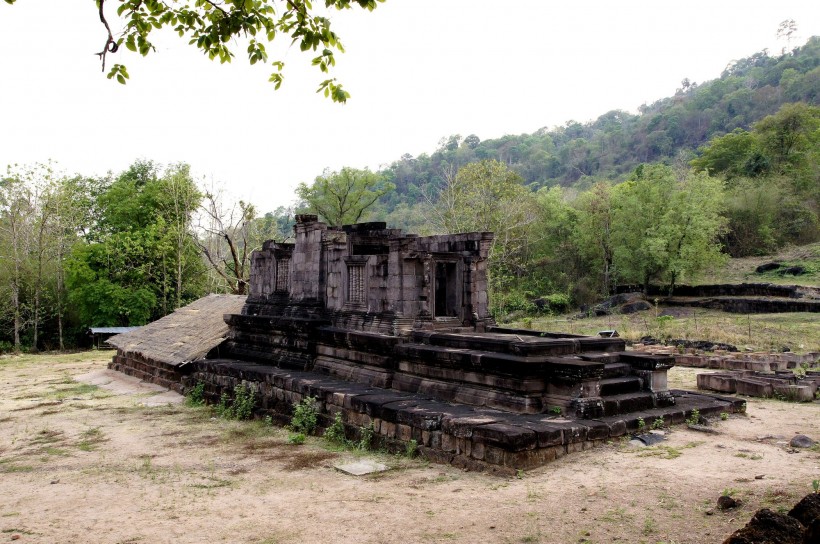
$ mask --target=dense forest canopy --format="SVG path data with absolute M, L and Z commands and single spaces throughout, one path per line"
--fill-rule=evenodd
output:
M 245 293 L 249 255 L 266 239 L 287 239 L 292 233 L 294 212 L 316 212 L 332 224 L 379 219 L 420 235 L 482 229 L 496 232 L 490 266 L 492 312 L 501 317 L 513 311 L 535 311 L 535 298 L 541 307 L 557 312 L 610 293 L 616 285 L 662 283 L 670 289 L 731 256 L 755 255 L 820 239 L 820 109 L 817 105 L 820 68 L 820 38 L 813 37 L 801 48 L 776 56 L 759 53 L 729 65 L 719 79 L 699 84 L 684 80 L 675 95 L 642 107 L 637 115 L 613 110 L 588 123 L 570 121 L 560 127 L 481 141 L 476 135 L 445 137 L 431 155 L 404 156 L 377 172 L 346 167 L 336 172 L 324 171 L 311 183 L 300 184 L 295 206 L 259 215 L 255 204 L 233 200 L 193 181 L 188 165 L 136 161 L 127 171 L 98 178 L 58 174 L 52 164 L 11 167 L 0 178 L 0 350 L 60 348 L 75 344 L 88 326 L 139 325 L 162 316 L 208 292 Z

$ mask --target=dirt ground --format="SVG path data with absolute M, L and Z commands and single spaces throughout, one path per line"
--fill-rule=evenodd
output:
M 748 400 L 748 414 L 716 422 L 717 435 L 673 427 L 660 447 L 634 448 L 622 442 L 565 457 L 551 465 L 508 478 L 468 472 L 407 457 L 331 450 L 321 438 L 311 438 L 301 447 L 287 444 L 287 432 L 260 422 L 246 423 L 216 419 L 208 409 L 168 403 L 180 398 L 124 380 L 113 380 L 104 370 L 111 352 L 0 359 L 0 540 L 28 543 L 307 543 L 480 542 L 603 543 L 607 542 L 684 543 L 719 542 L 746 522 L 758 507 L 788 510 L 820 476 L 820 450 L 790 451 L 786 442 L 797 432 L 820 438 L 819 404 L 794 405 L 772 400 Z M 390 466 L 391 471 L 355 478 L 333 469 L 333 465 L 364 454 Z M 743 500 L 740 510 L 717 512 L 714 503 L 724 489 Z M 694 369 L 672 369 L 673 386 L 694 385 Z

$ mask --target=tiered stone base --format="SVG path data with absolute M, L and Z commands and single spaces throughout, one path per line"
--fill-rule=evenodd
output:
M 655 408 L 628 414 L 590 419 L 572 419 L 546 414 L 518 414 L 485 408 L 437 401 L 419 395 L 349 382 L 310 372 L 290 371 L 253 363 L 222 359 L 198 361 L 195 371 L 184 380 L 189 388 L 198 382 L 204 383 L 208 402 L 217 402 L 223 393 L 231 395 L 238 384 L 245 384 L 257 396 L 257 415 L 270 415 L 280 422 L 289 421 L 293 405 L 308 397 L 315 397 L 320 426 L 328 427 L 337 413 L 341 413 L 348 438 L 357 439 L 363 428 L 373 428 L 378 446 L 394 451 L 404 450 L 411 440 L 415 440 L 421 455 L 435 462 L 445 462 L 471 469 L 509 472 L 543 465 L 569 453 L 585 450 L 638 429 L 641 418 L 647 425 L 661 417 L 667 423 L 681 423 L 697 408 L 701 414 L 744 411 L 746 403 L 736 399 L 673 390 L 676 404 L 665 408 Z

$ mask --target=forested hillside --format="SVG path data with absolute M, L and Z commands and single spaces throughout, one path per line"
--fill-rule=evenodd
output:
M 482 141 L 475 135 L 443 137 L 435 153 L 416 156 L 404 155 L 384 170 L 385 177 L 396 185 L 396 192 L 383 202 L 386 213 L 417 202 L 440 187 L 448 170 L 458 168 L 471 162 L 490 159 L 502 162 L 520 175 L 525 183 L 535 188 L 559 186 L 584 189 L 601 180 L 622 180 L 640 164 L 657 162 L 672 163 L 677 159 L 688 161 L 699 147 L 715 136 L 729 133 L 738 128 L 748 130 L 754 122 L 778 111 L 783 104 L 795 102 L 817 105 L 820 88 L 820 37 L 813 37 L 803 46 L 786 55 L 770 56 L 762 52 L 729 64 L 718 79 L 700 83 L 684 80 L 674 95 L 640 107 L 638 115 L 619 110 L 610 111 L 589 122 L 568 121 L 564 126 L 541 129 L 532 134 L 510 135 Z M 560 108 L 560 103 L 543 107 Z M 539 113 L 535 110 L 532 118 L 537 119 Z

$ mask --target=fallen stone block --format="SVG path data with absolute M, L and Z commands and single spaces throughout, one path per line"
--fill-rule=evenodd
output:
M 697 387 L 700 389 L 715 391 L 726 393 L 736 393 L 736 376 L 729 374 L 717 373 L 711 374 L 707 373 L 697 374 Z
M 736 393 L 740 395 L 770 398 L 773 394 L 773 388 L 772 384 L 764 381 L 747 378 L 739 378 L 735 380 L 736 389 Z

